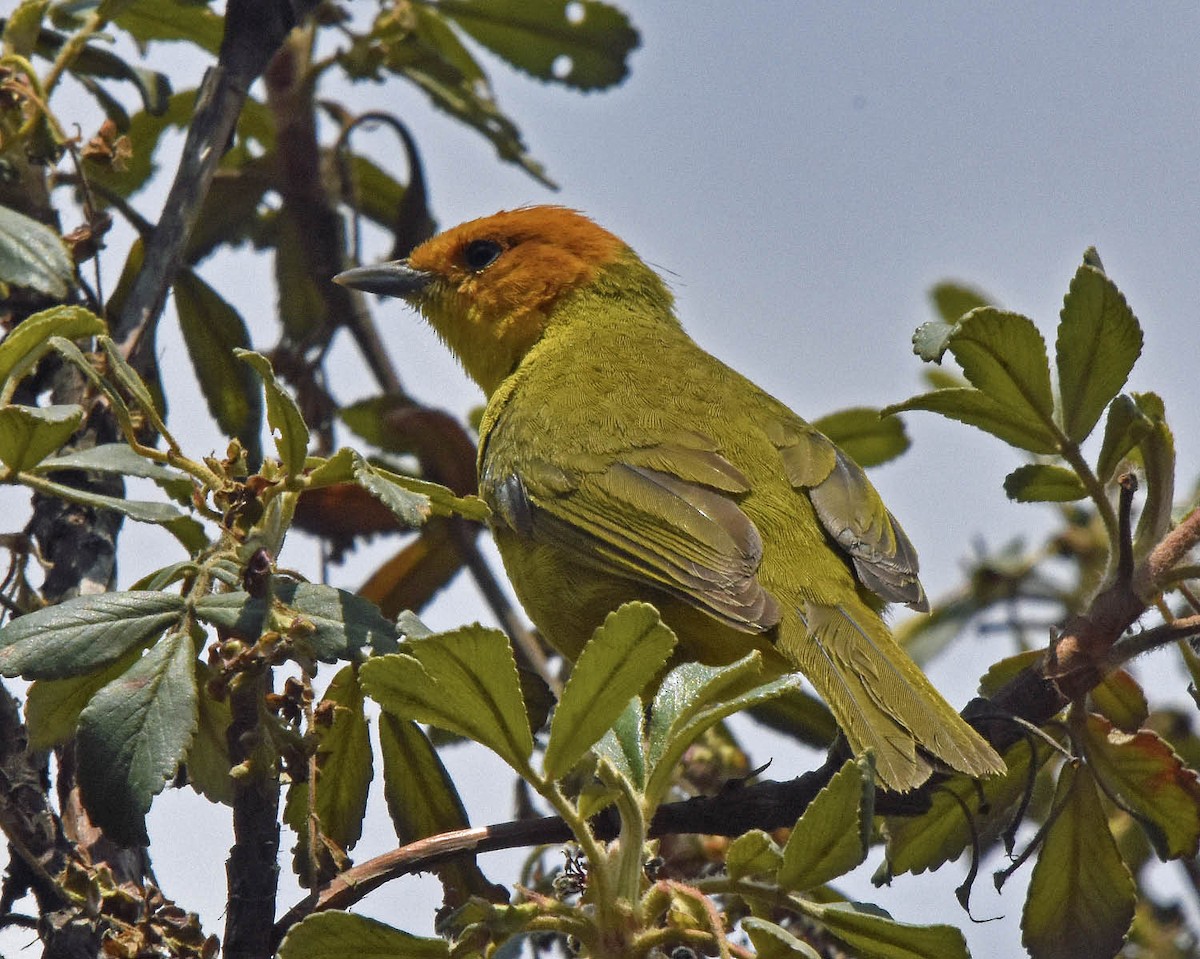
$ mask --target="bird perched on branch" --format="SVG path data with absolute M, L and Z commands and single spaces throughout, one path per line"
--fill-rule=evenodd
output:
M 491 508 L 496 541 L 521 603 L 548 641 L 572 659 L 609 612 L 633 598 L 652 602 L 679 637 L 682 656 L 711 664 L 729 663 L 758 648 L 773 669 L 803 672 L 826 701 L 855 752 L 874 750 L 878 778 L 896 791 L 917 787 L 937 762 L 976 776 L 1004 770 L 1000 758 L 943 699 L 891 635 L 879 612 L 888 601 L 927 608 L 913 547 L 859 466 L 791 410 L 699 347 L 680 326 L 667 285 L 621 240 L 581 214 L 561 207 L 539 206 L 504 212 L 460 225 L 420 245 L 407 259 L 351 270 L 335 278 L 348 287 L 403 298 L 420 311 L 487 395 L 478 459 L 481 494 Z

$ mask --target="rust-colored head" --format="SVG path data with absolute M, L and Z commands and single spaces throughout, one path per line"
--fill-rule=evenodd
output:
M 601 271 L 622 258 L 635 258 L 623 242 L 579 212 L 556 206 L 534 206 L 500 213 L 461 224 L 423 243 L 405 260 L 347 271 L 336 278 L 340 283 L 371 292 L 402 297 L 417 307 L 460 359 L 469 374 L 490 394 L 541 335 L 556 304 L 566 295 L 592 283 Z

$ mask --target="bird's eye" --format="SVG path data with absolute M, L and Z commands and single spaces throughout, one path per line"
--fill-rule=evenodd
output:
M 464 262 L 469 269 L 476 272 L 481 271 L 492 264 L 500 255 L 503 251 L 503 247 L 496 241 L 488 239 L 481 239 L 470 242 L 464 249 Z

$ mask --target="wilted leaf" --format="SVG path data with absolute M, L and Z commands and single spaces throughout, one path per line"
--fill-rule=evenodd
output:
M 825 884 L 852 870 L 865 860 L 870 839 L 874 802 L 874 773 L 869 761 L 850 759 L 816 796 L 795 824 L 783 852 L 783 860 L 776 879 L 784 889 L 802 891 Z
M 372 658 L 362 665 L 360 675 L 366 691 L 384 709 L 402 718 L 425 722 L 465 736 L 489 747 L 521 774 L 528 773 L 533 744 L 513 654 L 506 636 L 500 631 L 475 625 L 425 638 L 407 641 L 404 653 Z
M 57 231 L 7 206 L 0 206 L 0 283 L 30 289 L 56 300 L 65 300 L 74 284 L 74 264 L 67 248 Z
M 1062 810 L 1047 833 L 1033 870 L 1022 916 L 1022 941 L 1033 959 L 1077 959 L 1082 956 L 1100 958 L 1116 956 L 1132 921 L 1136 896 L 1134 883 L 1113 838 L 1091 774 L 1087 767 L 1068 764 L 1061 770 L 1054 806 Z
M 1004 489 L 1009 498 L 1019 502 L 1070 502 L 1085 498 L 1088 492 L 1079 477 L 1072 469 L 1050 464 L 1039 463 L 1022 465 L 1009 474 L 1004 481 Z
M 346 912 L 329 911 L 308 916 L 290 930 L 279 947 L 279 959 L 345 959 L 348 955 L 360 959 L 448 959 L 450 946 L 445 940 L 416 937 L 375 920 Z
M 424 526 L 417 537 L 372 573 L 369 579 L 358 589 L 358 594 L 377 604 L 385 615 L 394 616 L 405 610 L 422 610 L 462 568 L 464 560 L 457 543 L 457 533 L 451 520 L 433 516 Z
M 1194 858 L 1200 845 L 1200 778 L 1195 771 L 1187 768 L 1164 740 L 1151 730 L 1142 729 L 1134 733 L 1123 732 L 1099 715 L 1088 713 L 1083 748 L 1091 770 L 1102 790 L 1142 825 L 1161 859 Z
M 637 696 L 664 666 L 676 643 L 676 636 L 662 622 L 657 610 L 648 603 L 628 603 L 609 615 L 583 648 L 572 670 L 553 717 L 543 767 L 547 778 L 557 779 L 565 775 L 617 719 L 625 709 L 631 697 Z
M 1056 353 L 1063 430 L 1077 444 L 1089 435 L 1104 409 L 1124 385 L 1142 349 L 1143 335 L 1137 320 L 1117 287 L 1099 270 L 1084 263 L 1078 270 L 1065 297 L 1057 336 Z
M 86 674 L 117 661 L 127 652 L 143 644 L 175 623 L 186 610 L 186 603 L 180 596 L 156 591 L 128 591 L 76 597 L 59 604 L 21 616 L 0 629 L 0 675 L 30 679 L 62 679 Z
M 817 419 L 812 424 L 862 467 L 867 468 L 877 466 L 896 458 L 909 448 L 910 444 L 902 419 L 895 416 L 883 416 L 877 408 L 858 407 L 840 411 Z
M 175 773 L 193 737 L 197 722 L 197 693 L 194 674 L 195 646 L 189 634 L 177 632 L 168 634 L 124 674 L 97 692 L 80 716 L 77 741 L 78 779 L 88 813 L 114 841 L 127 845 L 147 845 L 144 818 L 153 798 Z
M 79 405 L 61 405 L 42 407 L 7 405 L 0 408 L 0 459 L 8 469 L 15 472 L 30 469 L 55 452 L 71 439 L 84 417 L 84 410 Z

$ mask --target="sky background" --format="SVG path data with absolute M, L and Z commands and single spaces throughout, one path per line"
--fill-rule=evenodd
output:
M 894 403 L 922 390 L 922 364 L 911 352 L 911 331 L 932 316 L 926 291 L 944 277 L 973 283 L 1002 305 L 1033 317 L 1051 343 L 1063 294 L 1086 248 L 1093 244 L 1142 323 L 1147 343 L 1129 387 L 1161 393 L 1177 439 L 1180 489 L 1191 489 L 1198 472 L 1197 334 L 1200 276 L 1195 264 L 1200 218 L 1200 72 L 1196 50 L 1200 11 L 1192 4 L 875 4 L 858 7 L 783 2 L 658 4 L 622 2 L 643 37 L 622 87 L 584 96 L 529 80 L 485 55 L 501 103 L 562 189 L 552 194 L 515 168 L 502 166 L 483 138 L 430 111 L 419 91 L 402 85 L 364 86 L 344 95 L 355 107 L 393 110 L 409 124 L 423 151 L 434 214 L 442 225 L 529 203 L 557 202 L 586 211 L 667 274 L 685 325 L 700 343 L 809 418 L 849 406 Z M 1045 508 L 1008 503 L 1000 482 L 1022 460 L 998 440 L 926 413 L 906 418 L 914 450 L 871 476 L 921 552 L 923 580 L 934 598 L 950 590 L 976 542 L 996 548 L 1019 534 L 1036 538 L 1052 516 Z M 884 906 L 899 920 L 960 924 L 976 959 L 1017 955 L 1025 870 L 997 897 L 986 872 L 975 887 L 974 916 L 997 921 L 972 925 L 952 898 L 961 866 L 875 890 L 867 880 L 881 858 L 878 850 L 842 889 Z M 157 799 L 150 821 L 156 869 L 166 892 L 219 928 L 228 812 L 209 809 L 186 791 Z M 401 303 L 381 303 L 376 315 L 410 393 L 463 415 L 482 398 L 432 336 Z M 478 751 L 452 750 L 445 756 L 477 824 L 509 818 L 507 772 Z M 961 707 L 987 664 L 1012 650 L 1001 637 L 971 635 L 929 668 L 935 684 Z M 214 257 L 204 271 L 248 318 L 272 308 L 269 267 L 242 253 Z M 417 931 L 427 928 L 440 894 L 434 879 L 404 879 L 366 899 L 363 911 Z M 808 769 L 813 759 L 747 725 L 739 726 L 756 761 L 774 760 L 771 776 L 790 776 Z M 155 535 L 130 530 L 121 586 L 179 555 Z M 433 627 L 450 627 L 488 615 L 462 581 L 424 616 Z M 187 434 L 206 451 L 224 448 L 183 376 L 171 385 L 174 416 L 194 410 Z M 382 804 L 374 801 L 367 835 L 354 854 L 360 861 L 395 844 Z M 1173 656 L 1163 653 L 1140 664 L 1142 679 L 1182 694 L 1184 683 Z M 335 579 L 352 587 L 394 546 L 363 550 Z M 340 400 L 353 402 L 362 367 L 342 349 Z M 280 564 L 315 570 L 316 548 L 297 539 Z M 161 336 L 164 368 L 186 362 L 173 327 Z M 483 858 L 494 879 L 507 879 L 511 855 Z M 377 237 L 364 252 L 368 260 L 384 256 L 388 241 Z M 380 156 L 394 163 L 396 150 L 381 136 Z M 162 63 L 176 52 L 165 46 L 151 53 Z M 140 209 L 154 218 L 157 204 L 145 196 Z M 299 896 L 285 890 L 281 910 Z M 1181 875 L 1167 870 L 1163 889 Z

